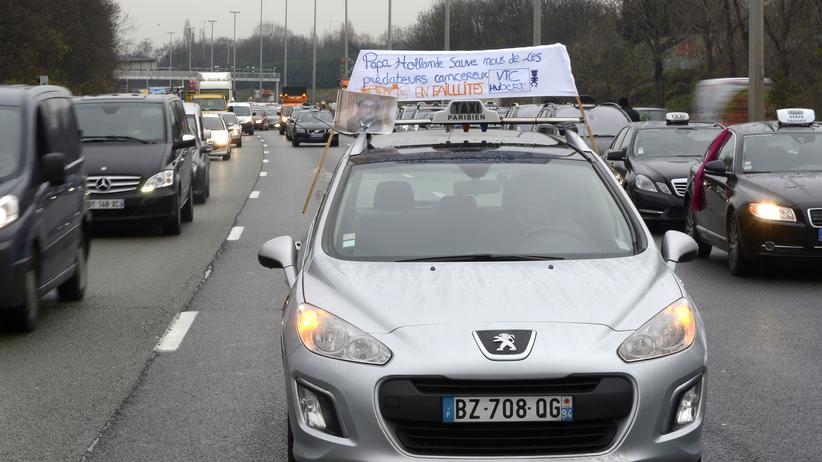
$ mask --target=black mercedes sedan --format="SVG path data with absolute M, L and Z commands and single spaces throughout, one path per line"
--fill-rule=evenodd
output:
M 625 179 L 623 185 L 645 221 L 650 223 L 681 224 L 685 219 L 683 202 L 690 170 L 705 154 L 711 142 L 723 128 L 717 123 L 690 123 L 686 113 L 667 113 L 665 122 L 651 121 L 630 123 L 619 132 L 605 155 L 606 162 Z
M 814 111 L 807 109 L 783 109 L 777 111 L 778 121 L 756 122 L 734 125 L 722 131 L 713 143 L 701 165 L 691 177 L 685 199 L 688 232 L 698 242 L 700 256 L 707 256 L 713 246 L 727 251 L 730 272 L 735 275 L 744 275 L 753 271 L 761 261 L 790 258 L 822 258 L 822 126 L 815 122 Z

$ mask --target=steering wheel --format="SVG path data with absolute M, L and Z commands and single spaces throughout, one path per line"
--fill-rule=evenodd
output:
M 558 234 L 568 237 L 582 244 L 587 247 L 596 247 L 596 244 L 589 238 L 585 235 L 580 233 L 575 233 L 570 230 L 556 227 L 554 226 L 542 226 L 544 227 L 537 228 L 529 232 L 519 239 L 517 243 L 517 249 L 521 250 L 529 240 L 531 240 L 538 236 L 550 234 L 554 236 Z

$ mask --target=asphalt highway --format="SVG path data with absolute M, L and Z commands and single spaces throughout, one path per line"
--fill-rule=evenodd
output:
M 319 145 L 294 148 L 273 130 L 246 138 L 245 145 L 229 162 L 212 162 L 212 197 L 207 204 L 195 208 L 195 223 L 186 225 L 180 237 L 161 237 L 148 230 L 117 229 L 101 231 L 92 244 L 89 293 L 83 303 L 59 304 L 52 298 L 47 302 L 42 326 L 30 336 L 0 331 L 0 460 L 88 460 L 92 461 L 199 460 L 285 461 L 286 425 L 280 346 L 280 312 L 287 291 L 281 271 L 266 270 L 258 265 L 255 253 L 267 239 L 286 234 L 302 240 L 318 205 L 314 199 L 307 214 L 300 213 L 312 173 L 323 151 Z M 754 277 L 742 279 L 729 275 L 726 255 L 716 250 L 710 258 L 680 265 L 677 270 L 697 304 L 705 321 L 709 345 L 708 393 L 704 461 L 753 461 L 822 460 L 822 441 L 817 432 L 822 425 L 822 346 L 818 339 L 822 324 L 822 273 L 819 266 L 783 265 L 766 268 Z M 156 344 L 169 326 L 187 325 L 191 324 L 168 350 L 155 352 Z M 341 138 L 341 148 L 332 148 L 329 163 L 333 167 L 350 138 Z

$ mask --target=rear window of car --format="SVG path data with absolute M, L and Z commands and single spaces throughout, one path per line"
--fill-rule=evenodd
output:
M 79 127 L 83 132 L 83 138 L 108 137 L 130 137 L 145 141 L 161 141 L 166 139 L 165 107 L 164 103 L 107 101 L 108 102 L 86 102 L 75 104 L 75 109 Z
M 333 123 L 333 117 L 331 113 L 326 111 L 306 111 L 299 114 L 297 121 L 300 122 L 315 122 L 317 121 L 329 123 Z
M 22 155 L 22 121 L 19 108 L 15 107 L 0 107 L 0 139 L 3 141 L 0 145 L 0 181 L 15 174 L 19 168 Z
M 570 259 L 602 258 L 633 255 L 635 247 L 631 224 L 617 200 L 591 165 L 585 161 L 554 158 L 550 159 L 471 161 L 447 160 L 403 162 L 391 161 L 349 165 L 330 211 L 325 234 L 325 247 L 329 254 L 342 259 L 374 261 L 397 261 L 419 258 L 477 254 L 495 254 L 550 257 Z
M 220 114 L 220 117 L 228 124 L 237 124 L 238 122 L 236 115 L 229 113 L 225 113 L 227 114 Z
M 203 124 L 205 129 L 212 130 L 225 130 L 226 128 L 220 118 L 215 116 L 205 116 L 203 119 Z
M 251 115 L 251 110 L 249 107 L 245 106 L 233 106 L 232 108 L 232 112 L 234 112 L 236 116 L 246 117 Z
M 630 121 L 619 109 L 609 106 L 597 106 L 585 109 L 586 117 L 595 136 L 616 136 L 622 128 L 626 126 Z M 579 109 L 575 106 L 566 106 L 558 109 L 555 115 L 557 117 L 581 117 Z M 577 123 L 578 133 L 583 134 L 588 132 L 583 123 Z

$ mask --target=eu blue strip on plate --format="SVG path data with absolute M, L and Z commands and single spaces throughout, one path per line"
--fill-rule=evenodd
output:
M 455 401 L 453 396 L 446 396 L 442 398 L 442 418 L 444 423 L 453 423 L 455 418 L 455 407 L 454 403 Z
M 819 231 L 819 240 L 822 241 L 822 228 L 820 228 Z

